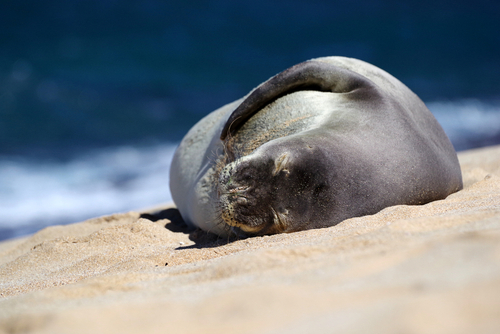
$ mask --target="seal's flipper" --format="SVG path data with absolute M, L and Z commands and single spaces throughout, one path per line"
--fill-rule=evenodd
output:
M 281 97 L 294 92 L 304 90 L 310 90 L 339 93 L 346 93 L 371 84 L 366 78 L 352 71 L 324 62 L 314 60 L 310 60 L 293 66 L 269 79 L 254 90 L 232 113 L 226 122 L 219 138 L 223 140 L 229 135 L 234 134 L 243 123 L 253 115 L 268 104 Z

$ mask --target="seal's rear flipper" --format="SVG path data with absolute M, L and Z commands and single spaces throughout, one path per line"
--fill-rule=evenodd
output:
M 219 138 L 223 140 L 228 136 L 234 134 L 243 123 L 261 109 L 278 98 L 297 91 L 310 90 L 339 93 L 347 93 L 359 88 L 373 84 L 368 79 L 352 71 L 324 62 L 314 60 L 310 60 L 293 66 L 269 79 L 254 90 L 232 113 L 226 122 Z

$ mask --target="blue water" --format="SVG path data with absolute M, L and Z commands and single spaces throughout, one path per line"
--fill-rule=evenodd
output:
M 500 3 L 486 0 L 472 1 L 327 1 L 311 0 L 235 2 L 230 0 L 169 2 L 157 0 L 130 1 L 100 0 L 27 0 L 23 1 L 3 1 L 0 6 L 0 198 L 0 239 L 22 235 L 52 224 L 65 224 L 108 213 L 138 209 L 169 201 L 168 180 L 169 163 L 175 146 L 194 123 L 209 112 L 244 95 L 257 84 L 289 66 L 313 57 L 339 55 L 359 58 L 381 67 L 405 83 L 423 99 L 441 124 L 458 150 L 500 144 Z

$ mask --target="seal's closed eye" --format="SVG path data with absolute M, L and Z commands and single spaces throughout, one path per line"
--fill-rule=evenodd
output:
M 275 160 L 275 168 L 272 174 L 274 176 L 275 176 L 282 171 L 284 171 L 287 173 L 289 172 L 287 166 L 288 168 L 289 159 L 289 155 L 288 153 L 284 153 L 277 158 Z

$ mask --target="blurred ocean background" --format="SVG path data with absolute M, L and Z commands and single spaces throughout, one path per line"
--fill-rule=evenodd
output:
M 401 80 L 423 99 L 442 125 L 458 151 L 500 143 L 500 2 L 496 0 L 414 1 L 388 0 L 331 1 L 323 0 L 255 0 L 246 2 L 230 0 L 193 1 L 131 0 L 7 0 L 0 3 L 0 240 L 30 233 L 49 225 L 70 223 L 101 215 L 144 208 L 171 201 L 168 185 L 169 164 L 176 146 L 191 126 L 211 111 L 244 95 L 256 85 L 288 67 L 310 58 L 337 55 L 359 58 L 382 68 Z

